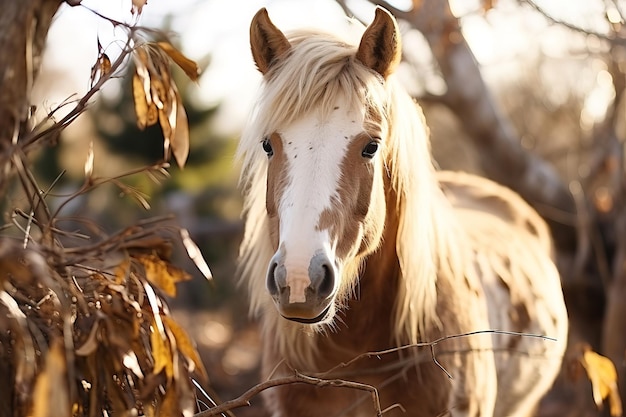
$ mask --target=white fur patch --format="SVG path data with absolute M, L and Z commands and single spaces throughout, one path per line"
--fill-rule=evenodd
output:
M 280 221 L 279 246 L 285 250 L 286 257 L 284 265 L 287 271 L 287 284 L 291 290 L 290 302 L 305 299 L 304 291 L 311 282 L 308 274 L 309 262 L 316 253 L 323 252 L 333 261 L 337 242 L 331 242 L 328 230 L 317 230 L 321 214 L 332 206 L 332 201 L 338 199 L 338 189 L 341 177 L 341 166 L 350 141 L 353 137 L 363 131 L 363 114 L 349 109 L 347 105 L 340 103 L 324 121 L 314 114 L 306 116 L 279 132 L 283 142 L 283 148 L 287 162 L 286 173 L 287 183 L 278 205 Z

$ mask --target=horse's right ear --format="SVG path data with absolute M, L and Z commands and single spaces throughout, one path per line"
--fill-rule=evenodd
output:
M 266 74 L 276 60 L 286 53 L 292 47 L 285 36 L 271 21 L 266 9 L 262 8 L 256 14 L 252 20 L 250 30 L 250 41 L 252 54 L 258 68 L 261 73 Z

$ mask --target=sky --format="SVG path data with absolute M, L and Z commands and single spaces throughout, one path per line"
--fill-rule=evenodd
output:
M 240 1 L 222 0 L 149 0 L 143 11 L 140 24 L 150 27 L 160 27 L 167 21 L 175 41 L 179 41 L 183 52 L 191 58 L 201 62 L 210 55 L 211 63 L 196 86 L 188 92 L 195 101 L 208 104 L 221 103 L 217 128 L 226 134 L 235 134 L 243 123 L 252 105 L 260 79 L 251 59 L 248 43 L 249 24 L 253 15 L 260 7 L 266 7 L 277 26 L 284 30 L 307 26 L 330 30 L 346 26 L 347 22 L 338 5 L 332 0 L 244 0 Z M 527 54 L 539 50 L 556 58 L 569 53 L 566 46 L 572 33 L 550 29 L 550 36 L 546 36 L 548 23 L 530 11 L 520 16 L 520 9 L 510 6 L 511 0 L 500 0 L 496 8 L 485 15 L 475 12 L 480 9 L 478 0 L 453 0 L 451 4 L 455 13 L 463 16 L 464 33 L 478 60 L 483 66 L 485 76 L 493 82 L 513 77 Z M 111 51 L 115 50 L 116 40 L 123 39 L 123 34 L 85 8 L 62 6 L 49 33 L 49 46 L 44 57 L 44 71 L 52 72 L 58 82 L 37 85 L 34 93 L 35 101 L 40 100 L 42 108 L 49 108 L 59 103 L 72 94 L 82 95 L 89 87 L 90 69 L 97 57 L 96 41 L 100 39 L 101 44 Z M 598 27 L 603 5 L 601 1 L 577 0 L 545 0 L 537 2 L 556 16 L 584 27 Z M 83 5 L 118 20 L 130 22 L 134 18 L 130 12 L 130 0 L 83 0 Z M 603 104 L 607 100 L 606 77 L 600 76 L 585 88 L 597 91 L 592 102 L 601 116 Z M 373 18 L 373 7 L 368 2 L 353 0 L 349 5 L 354 5 L 359 17 L 365 20 Z M 102 94 L 116 94 L 115 85 Z M 409 0 L 398 0 L 393 3 L 401 7 Z
M 211 64 L 200 79 L 197 88 L 193 88 L 187 93 L 200 103 L 210 105 L 222 103 L 217 128 L 226 133 L 235 133 L 244 121 L 252 104 L 260 79 L 252 61 L 248 43 L 249 24 L 254 14 L 262 7 L 267 7 L 273 21 L 282 29 L 287 30 L 304 26 L 312 26 L 331 30 L 347 23 L 339 7 L 333 0 L 318 0 L 314 2 L 303 0 L 250 0 L 240 1 L 218 0 L 150 0 L 143 10 L 139 24 L 149 27 L 162 27 L 164 21 L 168 22 L 174 41 L 179 41 L 184 54 L 200 63 L 210 55 Z M 69 7 L 64 5 L 56 17 L 49 34 L 49 46 L 44 57 L 44 70 L 56 73 L 65 81 L 49 85 L 36 85 L 35 100 L 44 100 L 43 108 L 49 108 L 61 102 L 71 94 L 83 94 L 89 87 L 90 69 L 97 57 L 97 38 L 103 46 L 114 50 L 116 39 L 123 41 L 125 35 L 83 7 Z M 84 5 L 119 21 L 132 22 L 130 0 L 82 0 Z M 116 94 L 110 89 L 103 94 Z

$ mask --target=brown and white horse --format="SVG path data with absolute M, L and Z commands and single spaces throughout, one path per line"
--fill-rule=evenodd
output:
M 492 329 L 546 335 L 557 340 L 490 333 L 447 339 L 436 346 L 435 359 L 452 375 L 450 379 L 432 358 L 429 349 L 379 355 L 341 366 L 326 376 L 368 384 L 378 389 L 383 408 L 398 404 L 388 415 L 428 416 L 529 416 L 558 373 L 567 339 L 567 318 L 559 277 L 552 259 L 550 233 L 541 218 L 516 193 L 485 179 L 461 173 L 436 172 L 431 161 L 428 133 L 421 111 L 393 77 L 401 55 L 400 35 L 394 17 L 379 7 L 374 20 L 356 44 L 314 31 L 296 31 L 288 37 L 275 27 L 264 8 L 257 13 L 251 24 L 251 49 L 256 64 L 265 80 L 256 108 L 241 140 L 238 153 L 243 166 L 241 183 L 245 196 L 245 234 L 240 253 L 240 274 L 249 287 L 253 312 L 261 316 L 263 346 L 262 371 L 265 378 L 299 372 L 318 375 L 365 352 L 378 351 L 453 335 Z M 355 416 L 376 415 L 365 393 L 347 388 L 323 388 L 302 384 L 280 386 L 265 392 L 265 402 L 273 416 Z

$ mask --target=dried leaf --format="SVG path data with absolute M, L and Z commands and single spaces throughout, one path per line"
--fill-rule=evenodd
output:
M 192 365 L 189 370 L 192 372 L 196 369 L 203 378 L 207 377 L 203 364 L 193 342 L 186 333 L 176 322 L 171 316 L 162 316 L 163 320 L 175 338 L 176 346 L 181 353 L 190 360 Z
M 483 0 L 482 9 L 483 7 L 483 12 L 485 13 L 494 8 L 497 1 L 498 0 Z
M 44 370 L 38 375 L 34 390 L 33 403 L 34 407 L 32 417 L 54 417 L 63 415 L 70 416 L 70 406 L 66 375 L 66 363 L 64 347 L 61 343 L 53 343 L 50 347 L 46 355 Z
M 135 64 L 136 69 L 136 73 L 142 78 L 144 91 L 149 103 L 150 101 L 150 79 L 151 75 L 155 73 L 152 62 L 147 45 L 144 44 L 137 47 L 133 56 L 133 60 Z
M 165 41 L 161 41 L 156 43 L 186 74 L 191 80 L 196 81 L 200 74 L 200 69 L 196 62 L 186 57 L 177 49 L 170 43 Z
M 129 275 L 130 261 L 129 259 L 124 259 L 115 269 L 114 276 L 115 274 L 115 282 L 116 284 L 120 284 L 125 283 Z
M 145 417 L 154 417 L 156 416 L 156 412 L 154 404 L 149 403 L 145 403 L 143 406 L 143 410 L 144 414 Z
M 172 152 L 177 163 L 180 168 L 183 168 L 186 162 L 189 152 L 189 132 L 187 115 L 179 97 L 177 97 L 176 116 L 175 128 L 171 140 L 171 146 Z
M 91 354 L 97 350 L 99 343 L 97 336 L 99 328 L 99 321 L 95 321 L 91 329 L 87 339 L 84 344 L 79 347 L 74 351 L 77 356 L 87 356 Z
M 164 159 L 169 161 L 170 157 L 171 147 L 172 129 L 173 130 L 168 116 L 163 110 L 159 110 L 159 120 L 164 138 Z
M 212 273 L 201 252 L 199 248 L 196 244 L 191 238 L 189 233 L 187 229 L 181 228 L 180 231 L 181 238 L 188 255 L 206 279 L 212 279 Z
M 134 374 L 140 378 L 143 378 L 143 373 L 139 364 L 138 358 L 133 350 L 128 350 L 124 355 L 122 360 L 125 367 L 131 370 Z
M 154 321 L 151 329 L 150 338 L 152 349 L 152 354 L 154 361 L 153 373 L 157 374 L 164 370 L 167 378 L 171 380 L 173 376 L 174 370 L 172 357 L 172 353 L 170 349 L 169 342 L 165 339 L 163 334 L 159 330 L 155 322 Z
M 91 73 L 90 78 L 92 85 L 101 79 L 109 73 L 111 69 L 111 62 L 109 58 L 106 54 L 100 42 L 99 37 L 97 37 L 97 41 L 98 57 L 96 62 L 91 68 Z
M 608 397 L 610 405 L 610 413 L 612 417 L 617 417 L 622 415 L 622 407 L 617 384 L 617 374 L 615 366 L 611 360 L 589 349 L 585 349 L 580 359 L 587 373 L 588 378 L 591 382 L 594 401 L 599 409 L 601 409 L 604 401 Z
M 156 103 L 154 101 L 148 105 L 148 110 L 146 116 L 146 126 L 151 126 L 157 123 L 158 121 L 158 111 Z
M 91 177 L 93 173 L 94 160 L 93 141 L 91 141 L 89 147 L 87 158 L 85 162 L 84 169 L 85 177 L 90 178 L 92 178 Z
M 162 417 L 180 416 L 181 412 L 178 400 L 177 390 L 174 384 L 172 384 L 166 389 L 163 397 L 157 408 L 157 416 Z
M 2 240 L 0 243 L 0 284 L 11 277 L 21 283 L 28 283 L 37 278 L 29 267 L 26 259 L 26 255 L 23 249 L 14 244 L 14 242 L 8 243 L 8 240 Z
M 109 58 L 105 53 L 101 52 L 98 57 L 96 63 L 92 66 L 91 71 L 91 81 L 92 85 L 107 75 L 111 70 L 111 62 Z
M 32 339 L 28 337 L 16 337 L 14 346 L 15 354 L 12 360 L 15 367 L 15 371 L 14 386 L 21 386 L 24 382 L 30 381 L 37 371 L 36 366 L 36 355 Z M 0 289 L 0 308 L 3 304 L 8 310 L 8 314 L 4 317 L 11 318 L 15 325 L 10 327 L 14 334 L 19 335 L 27 335 L 29 330 L 29 326 L 25 316 L 16 300 L 6 291 Z M 0 261 L 4 259 L 0 257 Z M 0 270 L 0 274 L 4 271 Z
M 161 319 L 160 310 L 160 300 L 158 299 L 154 290 L 150 284 L 145 281 L 143 284 L 146 294 L 153 316 L 157 329 L 160 333 L 163 338 L 165 338 L 165 329 L 163 323 Z
M 153 118 L 153 114 L 156 113 L 156 106 L 151 100 L 149 105 L 144 90 L 144 83 L 142 78 L 136 72 L 133 76 L 133 95 L 138 127 L 142 130 L 154 123 L 149 123 Z
M 138 127 L 143 130 L 146 126 L 150 126 L 156 123 L 158 119 L 156 103 L 152 94 L 152 84 L 156 81 L 151 78 L 155 75 L 149 68 L 153 68 L 150 57 L 143 47 L 137 47 L 133 56 L 135 64 L 136 70 L 133 76 L 133 96 L 135 105 L 135 109 L 138 121 Z
M 102 370 L 108 377 L 104 378 L 104 383 L 101 388 L 106 394 L 105 400 L 108 408 L 110 408 L 117 416 L 117 414 L 127 410 L 132 406 L 129 402 L 131 398 L 120 383 L 117 365 L 114 361 L 118 357 L 109 355 L 105 357 L 107 360 L 102 363 Z
M 155 104 L 155 109 L 163 110 L 165 106 L 165 102 L 168 102 L 168 97 L 163 80 L 155 77 L 152 81 L 151 88 L 152 98 Z M 158 119 L 158 112 L 155 115 L 155 124 Z
M 110 59 L 107 54 L 102 54 L 99 61 L 101 77 L 105 76 L 110 72 L 111 68 L 111 63 Z
M 136 14 L 138 15 L 142 13 L 142 11 L 143 7 L 147 4 L 147 0 L 132 0 L 131 13 L 131 14 L 135 15 Z
M 138 255 L 137 258 L 145 268 L 146 278 L 153 284 L 162 290 L 168 295 L 174 297 L 176 294 L 176 290 L 175 283 L 186 281 L 191 278 L 189 274 L 180 269 L 174 267 L 161 259 L 155 255 Z

